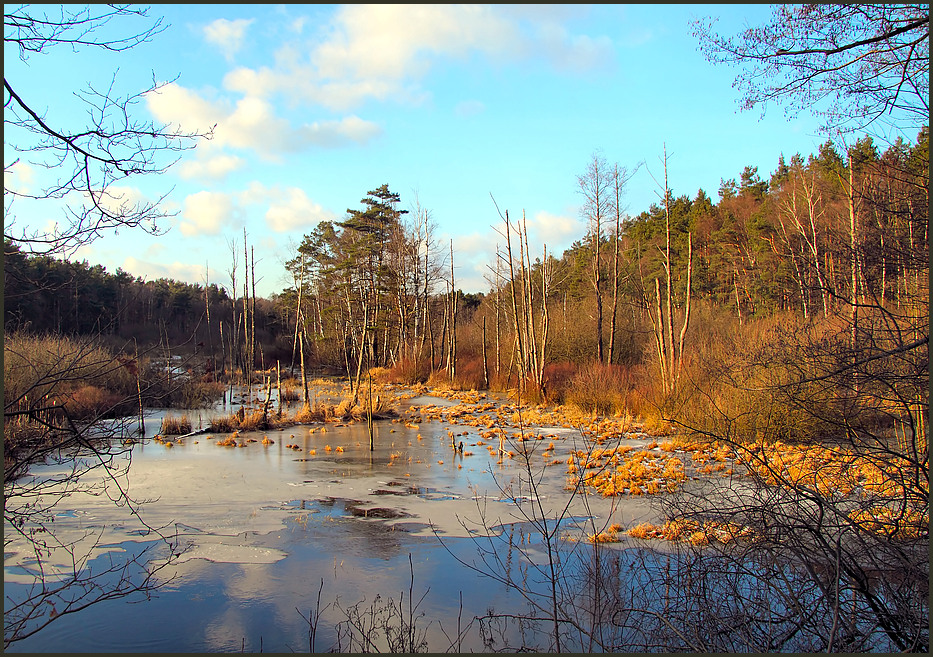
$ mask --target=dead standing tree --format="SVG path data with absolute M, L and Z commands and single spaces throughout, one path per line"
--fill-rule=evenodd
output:
M 618 164 L 614 164 L 610 174 L 610 182 L 613 199 L 613 209 L 615 217 L 612 271 L 612 296 L 610 320 L 608 352 L 606 358 L 607 364 L 612 364 L 615 354 L 620 281 L 620 250 L 622 207 L 622 198 L 624 187 L 641 165 L 640 162 L 631 173 L 624 167 L 620 168 Z
M 539 272 L 541 279 L 539 310 L 540 320 L 536 319 L 535 304 L 535 284 L 530 256 L 527 226 L 523 212 L 522 222 L 513 226 L 506 211 L 504 215 L 500 212 L 504 225 L 504 230 L 494 229 L 507 240 L 505 253 L 497 251 L 496 280 L 499 281 L 499 261 L 504 260 L 509 272 L 509 286 L 513 325 L 515 350 L 519 369 L 519 390 L 521 395 L 529 381 L 539 393 L 544 391 L 544 371 L 547 355 L 549 320 L 547 300 L 553 276 L 552 266 L 547 257 L 546 245 L 544 245 L 544 255 Z M 516 269 L 512 243 L 513 231 L 518 242 L 518 273 Z M 497 337 L 497 371 L 498 367 L 498 341 Z M 497 287 L 496 295 L 502 290 Z
M 450 242 L 450 278 L 448 287 L 449 293 L 446 300 L 445 315 L 449 319 L 447 323 L 449 336 L 447 342 L 446 369 L 448 380 L 453 381 L 456 375 L 457 343 L 457 337 L 456 333 L 458 305 L 458 295 L 455 286 L 454 255 L 452 240 Z
M 608 217 L 610 210 L 610 197 L 611 173 L 604 157 L 595 152 L 584 173 L 577 178 L 578 190 L 585 198 L 582 212 L 588 224 L 592 243 L 592 257 L 591 282 L 594 290 L 596 306 L 596 359 L 602 363 L 604 359 L 603 315 L 604 317 L 601 262 L 600 253 L 603 240 L 603 223 Z
M 653 327 L 658 358 L 663 392 L 668 395 L 674 392 L 682 372 L 685 335 L 689 326 L 690 314 L 692 259 L 692 237 L 688 232 L 688 249 L 686 269 L 686 284 L 684 298 L 683 322 L 676 340 L 674 332 L 674 301 L 671 253 L 671 224 L 670 207 L 671 193 L 668 184 L 668 157 L 665 144 L 662 159 L 664 173 L 663 196 L 665 215 L 665 247 L 662 251 L 664 272 L 666 281 L 666 295 L 662 302 L 661 283 L 660 278 L 655 278 L 655 307 L 653 312 L 646 292 L 644 298 L 644 303 Z

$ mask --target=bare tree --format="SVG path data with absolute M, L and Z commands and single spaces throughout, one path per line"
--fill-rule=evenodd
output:
M 140 516 L 141 502 L 130 497 L 125 477 L 136 423 L 135 410 L 149 389 L 139 384 L 140 355 L 116 357 L 99 348 L 100 335 L 71 340 L 61 338 L 37 339 L 28 350 L 6 335 L 4 343 L 4 535 L 6 551 L 31 549 L 37 570 L 33 585 L 6 602 L 4 618 L 4 646 L 34 634 L 58 618 L 105 600 L 149 592 L 158 587 L 153 553 L 167 548 L 170 561 L 178 552 L 176 538 L 147 524 Z M 19 157 L 3 162 L 6 175 L 25 165 L 42 169 L 42 189 L 27 191 L 9 183 L 14 176 L 5 176 L 4 239 L 28 252 L 64 257 L 108 231 L 132 227 L 159 235 L 158 221 L 167 216 L 159 200 L 138 202 L 125 198 L 115 184 L 135 177 L 162 173 L 175 162 L 179 152 L 193 147 L 202 135 L 136 119 L 133 110 L 145 97 L 164 86 L 154 81 L 142 91 L 122 96 L 116 91 L 116 75 L 106 89 L 87 88 L 74 94 L 90 116 L 88 124 L 75 126 L 71 118 L 81 114 L 59 106 L 41 109 L 18 88 L 18 76 L 28 75 L 29 56 L 68 46 L 77 57 L 86 48 L 121 53 L 154 38 L 166 28 L 159 19 L 137 30 L 110 31 L 124 22 L 148 21 L 147 9 L 108 5 L 83 8 L 4 7 L 4 43 L 18 47 L 20 67 L 7 62 L 4 71 L 4 143 Z M 107 494 L 118 507 L 124 507 L 154 542 L 138 553 L 110 559 L 109 566 L 91 562 L 103 544 L 102 536 L 91 531 L 76 538 L 65 537 L 54 524 L 56 506 L 64 496 L 79 494 Z M 49 230 L 33 226 L 14 212 L 19 206 L 43 208 L 47 219 L 53 206 L 61 208 L 64 219 Z M 93 385 L 99 378 L 133 377 L 115 399 Z M 52 562 L 71 564 L 62 573 L 45 572 Z M 75 387 L 86 383 L 83 403 Z M 56 465 L 50 469 L 38 467 L 42 462 Z M 18 368 L 21 387 L 15 388 Z
M 524 214 L 521 221 L 513 225 L 506 210 L 504 215 L 500 212 L 504 225 L 502 230 L 494 228 L 506 241 L 505 251 L 501 252 L 497 247 L 495 272 L 497 285 L 496 295 L 503 291 L 498 285 L 500 261 L 505 261 L 509 272 L 508 286 L 511 302 L 515 350 L 513 354 L 517 356 L 519 371 L 519 388 L 522 392 L 530 381 L 539 393 L 544 391 L 544 369 L 547 357 L 549 322 L 547 299 L 553 278 L 553 267 L 547 256 L 547 248 L 544 244 L 544 257 L 537 272 L 540 277 L 540 297 L 537 304 L 540 310 L 536 311 L 536 294 L 537 284 L 531 261 L 527 227 Z M 513 245 L 513 232 L 518 246 L 518 258 L 516 263 Z M 498 367 L 498 340 L 497 336 L 497 371 Z
M 786 103 L 789 116 L 810 110 L 823 117 L 826 131 L 852 132 L 862 130 L 876 122 L 888 122 L 902 129 L 906 123 L 919 127 L 928 123 L 929 107 L 929 4 L 837 4 L 776 5 L 768 25 L 748 28 L 735 37 L 724 37 L 712 31 L 716 20 L 707 18 L 694 23 L 694 32 L 707 59 L 714 63 L 727 63 L 743 67 L 734 84 L 745 93 L 740 103 L 743 109 L 764 106 L 771 101 Z
M 27 191 L 5 183 L 5 210 L 4 237 L 35 253 L 66 255 L 108 231 L 125 227 L 140 228 L 152 234 L 162 233 L 157 221 L 170 215 L 160 206 L 167 194 L 153 201 L 134 201 L 124 197 L 114 184 L 133 177 L 162 173 L 176 161 L 179 152 L 194 147 L 199 138 L 207 136 L 135 118 L 132 111 L 149 93 L 157 93 L 166 83 L 153 82 L 144 90 L 121 97 L 116 90 L 116 75 L 107 89 L 88 88 L 74 93 L 90 115 L 90 125 L 70 127 L 71 111 L 64 117 L 60 109 L 42 110 L 17 90 L 16 77 L 29 72 L 6 65 L 4 72 L 4 107 L 5 143 L 20 157 L 4 163 L 4 172 L 10 174 L 16 166 L 28 165 L 44 169 L 45 186 L 37 191 Z M 88 48 L 120 53 L 150 40 L 167 28 L 160 19 L 128 35 L 108 37 L 110 24 L 148 19 L 147 9 L 110 5 L 81 8 L 66 6 L 47 12 L 36 7 L 6 8 L 4 15 L 4 43 L 18 46 L 20 62 L 27 67 L 30 55 L 47 53 L 58 47 L 69 47 L 76 53 Z M 16 217 L 17 201 L 29 204 L 42 201 L 61 206 L 64 220 L 50 229 L 32 226 Z
M 662 252 L 666 286 L 666 293 L 663 304 L 660 279 L 655 278 L 655 309 L 653 314 L 646 293 L 643 299 L 654 330 L 656 346 L 661 374 L 662 388 L 667 395 L 674 391 L 682 373 L 684 342 L 690 319 L 692 260 L 692 238 L 688 232 L 688 251 L 686 269 L 686 285 L 684 300 L 683 322 L 677 340 L 674 333 L 674 305 L 673 276 L 671 254 L 671 224 L 670 207 L 671 193 L 668 183 L 668 157 L 665 144 L 662 161 L 664 176 L 662 192 L 665 214 L 665 247 Z
M 594 153 L 584 173 L 577 177 L 578 190 L 585 198 L 582 212 L 588 223 L 588 228 L 592 242 L 592 258 L 591 280 L 594 290 L 596 305 L 596 336 L 597 350 L 596 357 L 599 362 L 604 360 L 603 318 L 604 310 L 601 284 L 602 278 L 600 252 L 603 239 L 603 222 L 607 220 L 610 210 L 611 172 L 604 157 L 598 153 Z
M 617 163 L 613 165 L 610 175 L 611 189 L 613 200 L 613 208 L 615 219 L 613 246 L 612 275 L 612 294 L 608 351 L 606 360 L 607 364 L 612 364 L 615 350 L 619 299 L 620 275 L 619 269 L 620 261 L 620 251 L 622 208 L 622 199 L 624 187 L 641 165 L 640 162 L 631 173 L 624 167 L 620 167 Z
M 816 183 L 815 171 L 805 171 L 801 162 L 794 162 L 790 172 L 790 187 L 777 212 L 782 237 L 791 252 L 805 317 L 809 316 L 809 286 L 807 282 L 806 273 L 811 263 L 815 272 L 817 285 L 820 290 L 824 317 L 829 314 L 829 291 L 825 280 L 821 262 L 820 235 L 817 226 L 825 212 L 822 195 Z M 803 243 L 804 249 L 798 254 L 792 243 L 784 222 L 785 217 L 791 221 L 796 234 Z

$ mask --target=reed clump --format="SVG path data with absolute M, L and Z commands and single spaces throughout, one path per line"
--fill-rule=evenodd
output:
M 214 417 L 210 422 L 210 432 L 227 433 L 234 431 L 261 431 L 302 424 L 322 423 L 338 421 L 353 422 L 362 420 L 370 410 L 368 390 L 355 400 L 349 394 L 335 404 L 318 399 L 304 405 L 293 413 L 278 414 L 258 409 L 248 413 L 242 408 L 235 413 Z M 377 419 L 397 416 L 397 399 L 387 388 L 381 386 L 373 389 L 372 402 L 372 416 Z
M 189 418 L 186 414 L 179 417 L 167 414 L 162 423 L 160 432 L 164 435 L 178 435 L 187 434 L 192 431 L 192 426 Z

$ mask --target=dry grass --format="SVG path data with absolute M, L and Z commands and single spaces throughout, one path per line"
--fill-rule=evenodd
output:
M 354 403 L 351 396 L 347 396 L 335 404 L 316 399 L 310 404 L 304 405 L 292 414 L 284 413 L 280 416 L 273 412 L 265 413 L 261 410 L 255 410 L 248 414 L 242 408 L 236 413 L 212 418 L 209 430 L 220 433 L 235 431 L 261 431 L 302 424 L 320 423 L 340 421 L 349 422 L 361 421 L 367 416 L 369 398 L 367 393 Z M 397 398 L 384 386 L 374 387 L 372 410 L 374 418 L 384 418 L 396 415 Z
M 758 474 L 768 485 L 782 485 L 810 489 L 824 496 L 839 494 L 847 496 L 859 491 L 891 498 L 903 498 L 908 494 L 903 485 L 902 469 L 911 466 L 906 459 L 900 464 L 894 455 L 888 457 L 887 467 L 881 467 L 878 461 L 850 448 L 789 444 L 779 441 L 771 443 L 760 442 L 744 447 L 738 454 L 736 460 Z
M 684 541 L 697 546 L 708 545 L 713 542 L 726 543 L 741 539 L 751 540 L 755 537 L 752 529 L 734 524 L 713 522 L 699 523 L 691 521 L 675 520 L 669 520 L 660 526 L 645 522 L 631 528 L 626 532 L 630 537 L 644 540 L 661 539 L 672 541 Z
M 596 447 L 589 450 L 576 450 L 567 459 L 567 489 L 574 490 L 582 484 L 593 489 L 605 497 L 650 495 L 676 491 L 686 479 L 683 463 L 679 458 L 660 453 L 623 447 L 604 449 Z
M 161 426 L 161 433 L 165 435 L 178 435 L 187 434 L 192 431 L 192 426 L 190 420 L 186 414 L 180 417 L 176 417 L 171 415 L 166 415 Z
M 6 411 L 19 411 L 62 406 L 73 419 L 90 419 L 109 412 L 130 409 L 136 393 L 135 362 L 127 357 L 119 357 L 93 341 L 83 341 L 62 336 L 34 336 L 22 333 L 7 333 L 4 337 L 4 403 Z M 57 419 L 49 415 L 48 420 Z

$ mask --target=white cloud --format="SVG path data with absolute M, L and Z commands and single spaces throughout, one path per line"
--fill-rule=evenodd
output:
M 273 201 L 266 213 L 265 218 L 268 226 L 274 231 L 280 233 L 305 228 L 312 228 L 322 221 L 331 221 L 335 219 L 335 215 L 307 197 L 304 191 L 298 188 L 290 188 L 277 195 L 277 200 Z
M 350 116 L 337 121 L 330 121 L 316 122 L 310 125 L 303 126 L 298 132 L 309 143 L 324 147 L 336 147 L 351 143 L 365 144 L 383 133 L 381 127 L 371 122 L 363 120 L 355 116 Z
M 170 264 L 157 263 L 138 259 L 132 256 L 128 256 L 121 265 L 122 269 L 135 276 L 143 277 L 148 280 L 154 280 L 160 278 L 166 278 L 193 283 L 198 283 L 203 281 L 206 274 L 204 265 L 194 265 L 186 264 L 176 261 Z
M 27 194 L 32 191 L 32 186 L 35 181 L 35 171 L 33 167 L 27 163 L 20 160 L 8 167 L 4 171 L 4 185 L 6 189 L 16 193 Z
M 146 101 L 148 109 L 157 120 L 163 123 L 178 125 L 184 130 L 195 131 L 205 131 L 225 118 L 230 113 L 220 104 L 211 102 L 202 98 L 198 94 L 175 83 L 169 83 L 157 90 L 146 94 Z M 216 146 L 217 141 L 213 140 L 202 145 L 206 147 Z
M 199 235 L 212 235 L 219 234 L 223 226 L 234 218 L 235 209 L 232 200 L 228 194 L 216 192 L 200 191 L 185 198 L 181 215 L 184 219 L 179 226 L 182 234 L 187 237 Z
M 162 122 L 180 125 L 184 130 L 205 130 L 216 123 L 213 139 L 200 145 L 207 150 L 230 148 L 252 150 L 267 160 L 277 161 L 282 153 L 299 152 L 314 146 L 323 147 L 336 147 L 352 144 L 365 144 L 382 133 L 382 128 L 375 123 L 351 116 L 336 120 L 316 122 L 294 127 L 286 120 L 276 115 L 273 105 L 268 101 L 257 96 L 244 96 L 231 107 L 222 102 L 211 102 L 174 82 L 147 96 L 148 105 L 154 117 Z M 219 174 L 236 164 L 237 158 L 226 158 L 214 163 Z M 182 170 L 182 175 L 204 174 L 211 172 L 192 163 Z
M 239 202 L 244 205 L 250 205 L 262 203 L 271 197 L 272 191 L 260 182 L 255 180 L 250 182 L 246 189 L 238 193 L 237 197 Z
M 516 26 L 500 16 L 494 7 L 473 5 L 345 5 L 337 12 L 331 39 L 318 47 L 312 55 L 312 61 L 320 75 L 329 78 L 351 77 L 361 79 L 420 77 L 430 69 L 432 55 L 463 57 L 473 50 L 495 55 L 514 50 L 517 35 Z
M 332 221 L 336 219 L 336 215 L 308 197 L 304 190 L 294 187 L 283 188 L 278 185 L 268 187 L 258 181 L 253 181 L 235 197 L 241 205 L 260 205 L 268 203 L 265 218 L 267 225 L 274 231 L 279 233 L 304 228 L 312 228 L 322 221 Z
M 267 161 L 278 161 L 282 154 L 318 147 L 332 148 L 367 143 L 382 134 L 381 126 L 354 115 L 294 125 L 281 116 L 271 97 L 281 94 L 294 103 L 314 104 L 337 112 L 347 112 L 368 100 L 421 104 L 431 97 L 420 81 L 440 63 L 479 56 L 496 65 L 539 59 L 560 70 L 576 73 L 614 62 L 612 44 L 608 37 L 573 33 L 564 25 L 575 10 L 522 9 L 485 5 L 346 5 L 338 7 L 317 40 L 303 35 L 304 21 L 285 18 L 287 31 L 297 34 L 293 40 L 282 43 L 269 66 L 235 68 L 224 76 L 223 87 L 240 95 L 236 102 L 210 99 L 174 83 L 146 96 L 151 113 L 159 120 L 190 130 L 206 131 L 216 124 L 214 139 L 199 146 L 207 150 L 233 148 L 252 150 Z M 251 21 L 218 19 L 204 28 L 205 38 L 231 55 L 239 48 Z M 217 168 L 191 163 L 182 166 L 183 177 L 221 177 L 235 162 L 229 159 L 212 162 Z M 456 108 L 457 116 L 469 116 L 485 109 L 479 101 L 466 101 Z
M 229 20 L 220 18 L 205 26 L 203 31 L 206 41 L 219 47 L 227 60 L 231 61 L 240 48 L 247 29 L 254 19 L 243 19 Z
M 319 104 L 333 110 L 346 111 L 369 99 L 419 103 L 429 96 L 418 84 L 438 62 L 451 59 L 463 60 L 478 53 L 496 64 L 539 58 L 562 70 L 577 73 L 612 62 L 612 44 L 608 37 L 572 34 L 563 26 L 569 11 L 527 10 L 485 5 L 344 5 L 337 9 L 322 41 L 302 44 L 286 43 L 277 53 L 275 67 L 238 68 L 225 77 L 224 84 L 226 89 L 262 96 L 281 93 L 295 100 Z
M 185 179 L 216 180 L 222 180 L 230 173 L 239 169 L 245 165 L 245 160 L 239 157 L 230 155 L 218 155 L 204 159 L 185 161 L 179 164 L 179 175 Z
M 578 216 L 556 215 L 546 211 L 537 211 L 527 223 L 529 234 L 529 244 L 533 252 L 543 252 L 543 245 L 547 245 L 549 252 L 557 257 L 575 240 L 585 233 L 586 226 Z

